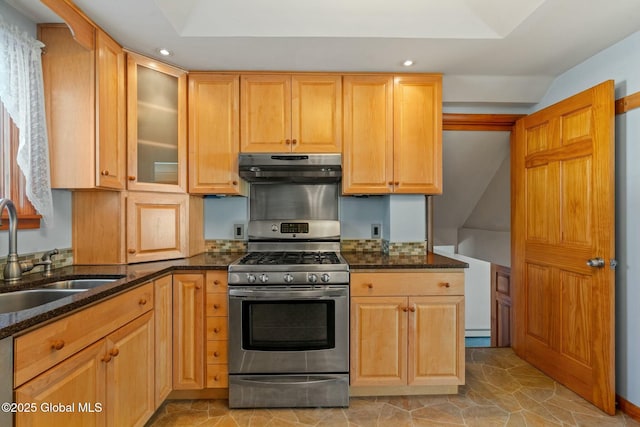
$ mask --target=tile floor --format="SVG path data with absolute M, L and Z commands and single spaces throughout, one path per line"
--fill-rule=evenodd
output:
M 468 348 L 466 355 L 466 385 L 460 388 L 458 395 L 438 396 L 351 398 L 350 408 L 300 409 L 266 409 L 228 410 L 227 400 L 166 401 L 160 408 L 146 426 L 214 426 L 218 427 L 309 426 L 391 426 L 560 426 L 640 426 L 640 424 L 619 411 L 616 416 L 608 416 L 567 389 L 552 380 L 516 356 L 511 349 L 483 348 Z

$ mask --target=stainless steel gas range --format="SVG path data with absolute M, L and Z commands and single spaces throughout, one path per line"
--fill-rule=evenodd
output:
M 278 179 L 251 176 L 250 210 L 248 254 L 229 266 L 229 407 L 234 408 L 263 407 L 343 407 L 349 404 L 348 370 L 349 365 L 349 268 L 339 251 L 338 187 L 340 168 L 340 156 L 295 155 L 293 160 L 285 160 L 278 154 L 274 162 L 294 162 L 295 166 L 277 165 Z M 258 161 L 253 157 L 246 159 L 257 174 L 268 168 L 270 157 L 264 155 Z M 286 179 L 286 169 L 292 174 Z

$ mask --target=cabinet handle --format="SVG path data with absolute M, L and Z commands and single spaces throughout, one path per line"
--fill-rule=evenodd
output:
M 234 181 L 236 180 L 232 181 L 232 185 L 234 186 L 238 185 L 238 181 Z
M 213 354 L 214 357 L 217 358 L 220 356 L 219 353 L 220 352 L 215 351 Z
M 446 282 L 443 282 L 438 284 L 440 285 L 438 286 L 448 288 L 450 287 L 450 283 Z
M 296 145 L 297 143 L 297 139 L 293 139 L 292 142 L 293 145 Z
M 103 170 L 102 172 L 101 170 L 101 175 L 103 176 L 107 176 L 109 175 L 109 171 L 107 170 Z
M 128 175 L 128 180 L 130 181 L 134 181 L 136 180 L 136 176 L 134 176 L 130 175 L 129 177 Z
M 400 185 L 399 184 L 399 181 L 397 181 L 393 184 L 396 186 Z
M 402 311 L 404 312 L 408 312 L 409 308 L 407 307 L 402 307 Z
M 135 254 L 136 252 L 136 250 L 134 249 L 129 249 L 128 252 L 130 254 Z
M 213 285 L 220 285 L 220 281 L 216 279 L 213 283 L 215 284 Z
M 63 340 L 56 340 L 51 344 L 51 348 L 54 350 L 60 350 L 64 347 L 65 343 Z
M 219 380 L 219 379 L 218 375 L 215 375 L 214 377 L 214 381 L 218 382 Z
M 220 305 L 218 304 L 214 304 L 213 307 L 216 311 L 217 310 L 220 308 Z
M 367 283 L 363 285 L 365 286 L 369 289 L 373 289 L 373 284 L 371 283 Z
M 119 355 L 119 349 L 116 347 L 115 347 L 108 353 L 113 357 L 115 357 Z
M 213 331 L 216 335 L 217 334 L 220 332 L 220 329 L 216 327 L 216 328 L 213 329 Z
M 417 307 L 413 306 L 409 308 L 409 311 L 413 313 L 416 312 L 416 308 Z
M 201 286 L 199 285 L 195 285 L 195 290 L 200 290 L 201 288 Z
M 291 143 L 290 139 L 286 139 L 285 142 L 285 144 L 290 145 Z
M 101 362 L 102 361 L 106 363 L 110 362 L 112 358 L 110 354 L 107 354 L 102 357 L 104 358 L 101 358 Z
M 147 301 L 145 298 L 141 298 L 139 301 L 139 305 L 143 306 L 146 305 Z

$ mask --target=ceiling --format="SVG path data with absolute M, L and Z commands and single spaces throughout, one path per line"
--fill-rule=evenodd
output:
M 539 101 L 555 77 L 603 49 L 640 29 L 640 0 L 430 0 L 215 0 L 75 0 L 76 4 L 123 46 L 143 54 L 159 58 L 158 48 L 168 48 L 174 54 L 162 60 L 188 70 L 368 71 L 377 72 L 436 72 L 444 74 L 444 103 L 497 104 L 529 106 Z M 37 0 L 4 0 L 38 23 L 58 20 Z M 412 59 L 416 64 L 409 68 L 401 66 L 404 59 Z

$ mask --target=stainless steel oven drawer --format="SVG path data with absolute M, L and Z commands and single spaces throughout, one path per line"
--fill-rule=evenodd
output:
M 349 374 L 320 374 L 288 375 L 229 375 L 229 408 L 288 407 L 349 407 Z

